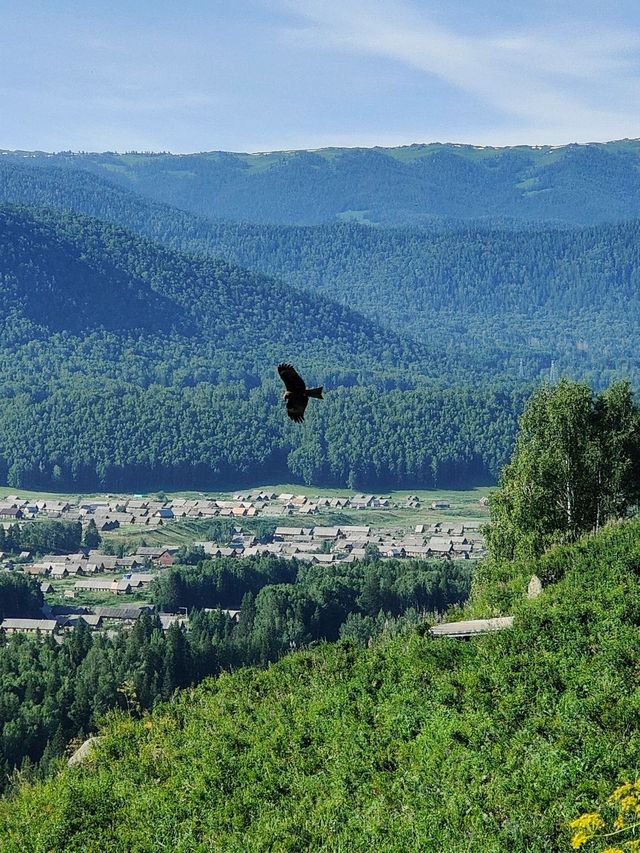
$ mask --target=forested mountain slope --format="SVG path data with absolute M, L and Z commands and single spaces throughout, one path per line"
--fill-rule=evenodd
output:
M 552 359 L 559 370 L 587 376 L 598 384 L 606 384 L 613 374 L 637 377 L 640 364 L 634 342 L 640 325 L 640 305 L 636 299 L 640 282 L 640 220 L 626 223 L 578 228 L 494 229 L 476 226 L 451 230 L 385 229 L 346 224 L 309 227 L 289 227 L 223 224 L 212 225 L 206 240 L 208 251 L 297 285 L 313 288 L 419 340 L 437 342 L 445 351 L 452 341 L 470 353 L 493 348 L 496 373 L 518 364 L 520 378 L 536 378 Z
M 620 220 L 640 216 L 640 145 L 636 139 L 604 144 L 500 148 L 445 144 L 415 145 L 400 148 L 328 149 L 251 155 L 220 152 L 183 155 L 152 154 L 1 152 L 2 161 L 87 170 L 153 199 L 211 217 L 277 224 L 316 224 L 350 217 L 380 224 L 423 224 L 435 220 L 507 217 L 515 220 L 584 223 Z
M 197 258 L 160 247 L 116 226 L 69 214 L 5 207 L 0 210 L 0 353 L 0 480 L 15 485 L 128 488 L 233 484 L 293 477 L 348 485 L 452 482 L 493 477 L 509 451 L 523 394 L 493 390 L 446 389 L 448 384 L 470 378 L 472 362 L 451 348 L 448 353 L 404 339 L 334 302 L 206 256 Z M 309 426 L 294 428 L 283 411 L 275 365 L 283 359 L 294 360 L 307 378 L 328 385 L 327 399 L 309 411 Z
M 150 851 L 160 848 L 234 850 L 299 849 L 537 853 L 569 847 L 568 821 L 583 811 L 592 811 L 616 785 L 635 778 L 640 757 L 637 729 L 637 672 L 640 656 L 637 628 L 640 611 L 638 521 L 607 529 L 520 567 L 523 578 L 535 573 L 551 583 L 535 601 L 526 601 L 525 582 L 514 596 L 514 628 L 465 643 L 412 632 L 363 650 L 347 642 L 295 653 L 264 671 L 246 669 L 187 691 L 139 722 L 121 716 L 110 721 L 96 750 L 84 766 L 64 770 L 46 782 L 23 786 L 0 805 L 0 833 L 5 851 L 79 850 Z
M 577 228 L 541 226 L 499 228 L 475 223 L 447 228 L 376 228 L 343 223 L 309 227 L 240 224 L 216 222 L 146 199 L 87 172 L 11 164 L 0 160 L 0 199 L 78 211 L 115 223 L 173 247 L 223 258 L 305 289 L 320 292 L 369 316 L 373 321 L 405 336 L 409 335 L 433 348 L 441 377 L 452 383 L 451 360 L 467 363 L 475 380 L 490 376 L 492 382 L 547 378 L 552 360 L 558 373 L 567 372 L 604 386 L 615 376 L 636 376 L 638 368 L 635 338 L 640 317 L 635 297 L 640 273 L 640 228 L 639 221 Z
M 308 349 L 310 360 L 329 353 L 328 338 L 336 364 L 352 359 L 354 369 L 375 365 L 392 370 L 400 363 L 417 364 L 426 355 L 375 324 L 329 300 L 212 258 L 194 258 L 146 241 L 121 228 L 82 217 L 8 207 L 0 208 L 0 261 L 2 272 L 2 297 L 7 333 L 15 333 L 21 317 L 49 331 L 56 329 L 74 332 L 95 328 L 120 330 L 135 329 L 139 335 L 177 332 L 189 337 L 198 335 L 210 346 L 215 341 L 216 357 L 222 363 L 234 359 L 237 377 L 247 376 L 264 357 L 265 347 L 273 359 L 276 351 Z

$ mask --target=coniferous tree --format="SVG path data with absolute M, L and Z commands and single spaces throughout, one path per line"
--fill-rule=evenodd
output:
M 99 548 L 102 541 L 102 539 L 98 531 L 94 519 L 91 518 L 84 532 L 83 539 L 83 543 L 87 548 L 94 549 Z

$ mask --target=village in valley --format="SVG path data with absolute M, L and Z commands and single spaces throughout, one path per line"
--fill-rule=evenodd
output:
M 107 495 L 93 498 L 27 497 L 16 494 L 0 497 L 0 525 L 7 534 L 16 526 L 37 525 L 47 520 L 80 523 L 84 531 L 91 525 L 101 540 L 98 547 L 83 547 L 74 553 L 40 553 L 33 551 L 0 553 L 0 570 L 25 573 L 39 579 L 44 598 L 41 618 L 5 618 L 0 624 L 0 631 L 50 634 L 60 639 L 81 620 L 92 630 L 110 632 L 133 625 L 144 610 L 155 610 L 150 593 L 152 583 L 161 573 L 185 560 L 185 553 L 207 560 L 271 556 L 323 564 L 329 573 L 333 564 L 369 559 L 478 560 L 485 554 L 481 528 L 488 518 L 487 490 L 442 497 L 430 493 L 385 495 L 366 494 L 340 495 L 306 495 L 264 489 L 214 497 L 122 496 Z M 174 624 L 188 624 L 188 613 L 158 613 L 163 630 Z M 239 609 L 225 611 L 235 620 L 239 617 Z

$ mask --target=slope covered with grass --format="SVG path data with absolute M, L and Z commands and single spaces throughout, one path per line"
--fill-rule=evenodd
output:
M 187 691 L 140 721 L 112 718 L 94 755 L 82 768 L 64 769 L 49 781 L 21 787 L 0 805 L 0 837 L 4 851 L 152 851 L 233 850 L 546 851 L 563 849 L 568 842 L 567 821 L 607 795 L 617 783 L 635 777 L 640 757 L 637 677 L 640 664 L 640 522 L 634 521 L 558 549 L 524 569 L 554 580 L 535 601 L 526 601 L 523 587 L 511 596 L 516 620 L 511 630 L 467 643 L 430 638 L 425 632 L 410 633 L 364 650 L 343 642 L 293 654 L 265 671 L 246 669 Z

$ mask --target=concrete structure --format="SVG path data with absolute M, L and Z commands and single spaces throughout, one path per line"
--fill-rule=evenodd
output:
M 467 639 L 472 637 L 503 630 L 512 627 L 514 616 L 507 616 L 505 617 L 496 617 L 487 619 L 467 620 L 463 621 L 439 624 L 431 627 L 430 632 L 432 636 Z

